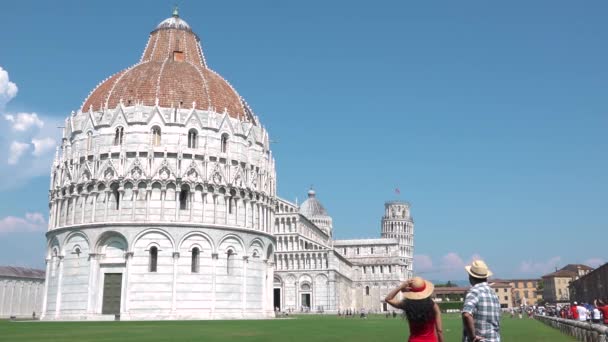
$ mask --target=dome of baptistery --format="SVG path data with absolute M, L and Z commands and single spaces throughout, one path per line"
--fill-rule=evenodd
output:
M 331 237 L 333 226 L 332 219 L 329 215 L 324 207 L 321 203 L 316 197 L 316 193 L 312 188 L 308 192 L 308 198 L 300 205 L 299 212 L 301 214 L 316 224 L 322 229 Z
M 275 240 L 271 230 L 277 201 L 275 163 L 270 150 L 268 133 L 248 105 L 228 82 L 208 67 L 198 37 L 175 10 L 171 17 L 163 21 L 151 32 L 139 62 L 109 77 L 92 91 L 79 109 L 66 119 L 62 142 L 52 166 L 49 205 L 50 211 L 47 252 L 47 280 L 42 319 L 105 319 L 119 315 L 120 319 L 177 319 L 256 318 L 273 316 L 272 289 Z

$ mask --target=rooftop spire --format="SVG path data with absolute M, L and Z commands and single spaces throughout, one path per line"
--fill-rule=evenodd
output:
M 173 9 L 172 16 L 178 18 L 179 16 L 179 9 L 177 5 L 175 5 Z

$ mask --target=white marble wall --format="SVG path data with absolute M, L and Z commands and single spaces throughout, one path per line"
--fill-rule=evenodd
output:
M 106 273 L 122 273 L 121 319 L 174 319 L 259 318 L 273 316 L 272 299 L 266 291 L 271 291 L 273 275 L 274 243 L 272 236 L 264 233 L 237 232 L 226 229 L 173 226 L 159 227 L 127 226 L 106 226 L 83 230 L 69 229 L 58 230 L 49 235 L 50 243 L 49 249 L 46 306 L 44 320 L 103 319 L 102 313 L 104 277 Z M 157 271 L 152 273 L 149 268 L 151 247 L 158 248 Z M 195 247 L 199 250 L 198 269 L 192 270 L 192 252 Z
M 42 306 L 44 289 L 44 279 L 39 279 L 17 278 L 0 276 L 0 318 L 7 318 L 13 316 L 20 318 L 31 318 L 34 312 L 38 318 L 42 310 Z

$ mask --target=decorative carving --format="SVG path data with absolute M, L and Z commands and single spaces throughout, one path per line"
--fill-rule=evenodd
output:
M 222 176 L 219 172 L 215 172 L 212 177 L 212 181 L 216 184 L 221 184 L 223 176 L 222 178 Z
M 131 177 L 136 180 L 140 179 L 143 173 L 143 171 L 137 166 L 135 166 L 131 171 Z
M 167 167 L 163 167 L 159 172 L 159 176 L 161 180 L 167 180 L 170 176 L 170 172 Z
M 83 182 L 88 182 L 91 178 L 91 176 L 88 170 L 85 170 L 82 175 L 81 180 Z
M 186 177 L 187 179 L 192 182 L 196 181 L 198 177 L 198 174 L 196 170 L 192 169 L 191 169 L 187 172 Z
M 114 173 L 113 169 L 109 168 L 104 172 L 104 177 L 106 180 L 110 180 L 114 178 Z

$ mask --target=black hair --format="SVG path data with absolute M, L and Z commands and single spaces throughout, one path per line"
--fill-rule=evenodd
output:
M 402 304 L 402 306 L 406 319 L 411 322 L 422 323 L 435 319 L 435 313 L 434 306 L 435 304 L 431 298 L 429 297 L 419 300 L 405 299 Z

